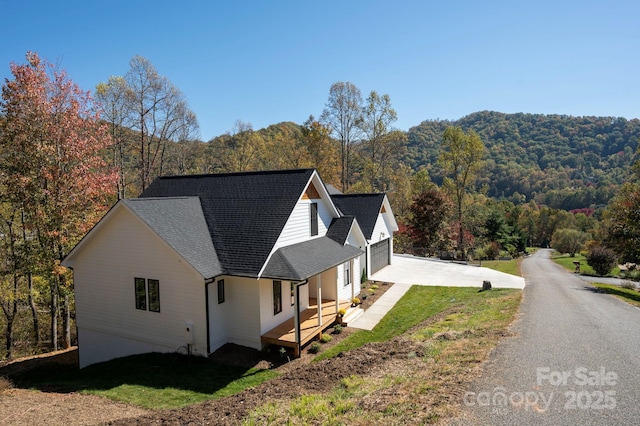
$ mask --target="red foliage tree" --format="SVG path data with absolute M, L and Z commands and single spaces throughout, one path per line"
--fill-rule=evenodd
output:
M 425 190 L 414 199 L 410 209 L 411 216 L 409 222 L 409 233 L 415 250 L 428 255 L 432 254 L 439 248 L 439 244 L 443 242 L 443 231 L 450 217 L 453 208 L 453 204 L 447 196 L 434 185 L 434 186 Z
M 11 64 L 12 80 L 7 80 L 2 88 L 0 111 L 5 117 L 0 132 L 0 186 L 3 190 L 4 201 L 24 212 L 26 236 L 33 244 L 34 256 L 30 257 L 38 273 L 49 281 L 51 300 L 51 327 L 52 349 L 58 349 L 58 296 L 65 296 L 64 318 L 68 320 L 69 315 L 67 299 L 67 276 L 59 264 L 68 251 L 96 222 L 113 200 L 118 175 L 99 155 L 112 143 L 107 126 L 100 122 L 100 112 L 88 92 L 83 91 L 67 77 L 67 72 L 56 70 L 52 64 L 40 59 L 36 53 L 27 52 L 27 64 Z M 65 321 L 65 344 L 69 344 L 68 321 Z

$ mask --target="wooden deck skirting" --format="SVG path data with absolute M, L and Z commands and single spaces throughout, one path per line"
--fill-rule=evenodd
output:
M 310 307 L 300 313 L 300 321 L 301 347 L 316 337 L 321 335 L 323 331 L 330 327 L 334 323 L 337 318 L 335 300 L 322 300 L 322 326 L 318 326 L 318 318 L 317 299 L 309 298 Z M 299 348 L 295 340 L 295 329 L 294 318 L 285 321 L 261 336 L 262 343 L 266 345 L 270 344 L 280 346 L 293 348 L 295 357 L 299 356 Z M 349 309 L 350 305 L 350 301 L 341 301 L 339 308 Z

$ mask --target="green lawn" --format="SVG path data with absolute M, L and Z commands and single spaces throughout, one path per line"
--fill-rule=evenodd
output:
M 315 424 L 429 424 L 452 416 L 460 399 L 460 389 L 478 375 L 478 366 L 507 331 L 517 312 L 523 292 L 513 289 L 496 289 L 479 293 L 477 288 L 461 288 L 414 286 L 372 331 L 357 331 L 333 349 L 329 349 L 315 359 L 324 359 L 361 346 L 369 342 L 389 340 L 401 334 L 424 348 L 422 355 L 408 358 L 403 362 L 404 368 L 393 368 L 382 375 L 376 374 L 370 375 L 354 366 L 354 374 L 343 379 L 329 392 L 305 394 L 291 400 L 269 401 L 249 413 L 242 425 Z M 372 403 L 378 409 L 370 409 Z
M 602 291 L 608 294 L 610 294 L 623 300 L 630 304 L 640 307 L 640 292 L 634 289 L 625 288 L 615 285 L 596 283 L 592 284 L 597 287 Z
M 568 254 L 560 254 L 554 251 L 551 258 L 555 262 L 566 269 L 571 272 L 575 272 L 575 266 L 573 262 L 576 261 L 580 262 L 581 273 L 587 275 L 596 275 L 592 268 L 588 264 L 585 256 L 581 254 L 576 254 L 575 256 L 571 256 Z
M 176 408 L 238 393 L 247 388 L 252 387 L 277 376 L 276 372 L 269 370 L 250 369 L 216 363 L 205 358 L 191 357 L 174 354 L 161 354 L 155 353 L 127 357 L 90 366 L 81 370 L 74 367 L 64 368 L 32 370 L 25 375 L 11 378 L 15 386 L 63 392 L 78 392 L 99 395 L 118 401 L 150 409 Z
M 497 289 L 479 293 L 477 288 L 459 287 L 413 286 L 378 324 L 372 331 L 359 330 L 337 345 L 318 355 L 315 359 L 319 360 L 333 357 L 339 353 L 354 349 L 370 342 L 386 341 L 405 332 L 412 327 L 445 310 L 455 306 L 462 306 L 475 301 L 484 301 L 512 294 L 519 294 L 521 290 L 503 289 Z
M 579 260 L 581 273 L 585 275 L 596 276 L 598 275 L 595 272 L 587 263 L 586 257 L 582 254 L 577 254 L 573 257 L 568 254 L 560 254 L 554 251 L 552 255 L 552 260 L 566 269 L 571 272 L 575 272 L 575 265 L 572 263 Z M 616 266 L 607 276 L 617 277 L 620 273 L 620 269 Z

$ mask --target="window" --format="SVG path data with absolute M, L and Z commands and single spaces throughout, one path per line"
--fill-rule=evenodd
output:
M 148 310 L 154 312 L 160 312 L 159 280 L 140 278 L 134 278 L 135 292 L 135 297 L 136 309 L 143 310 Z
M 135 291 L 136 309 L 145 310 L 147 309 L 146 298 L 146 280 L 143 278 L 135 278 Z
M 159 281 L 154 279 L 148 279 L 147 282 L 148 286 L 149 302 L 149 310 L 153 312 L 160 312 L 160 304 L 159 285 Z
M 274 316 L 282 311 L 282 282 L 280 281 L 273 281 L 273 294 Z
M 344 286 L 347 286 L 351 284 L 351 268 L 350 261 L 349 261 L 345 263 L 344 264 Z
M 295 300 L 295 288 L 296 284 L 295 282 L 291 282 L 290 284 L 291 296 L 291 306 L 294 306 Z
M 218 303 L 220 304 L 225 302 L 225 293 L 224 280 L 219 280 L 217 283 L 218 299 Z
M 310 206 L 310 218 L 311 232 L 311 236 L 317 236 L 318 234 L 318 204 L 316 203 L 311 203 Z

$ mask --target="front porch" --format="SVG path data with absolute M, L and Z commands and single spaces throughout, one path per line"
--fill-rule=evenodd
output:
M 342 308 L 348 310 L 352 304 L 348 301 L 341 301 L 336 309 L 336 300 L 322 300 L 322 320 L 320 326 L 318 319 L 318 304 L 316 298 L 309 298 L 310 307 L 300 313 L 300 345 L 296 344 L 295 317 L 285 321 L 261 336 L 261 341 L 263 345 L 274 345 L 293 348 L 295 357 L 299 357 L 299 349 L 320 334 L 336 322 L 337 316 L 336 311 Z

